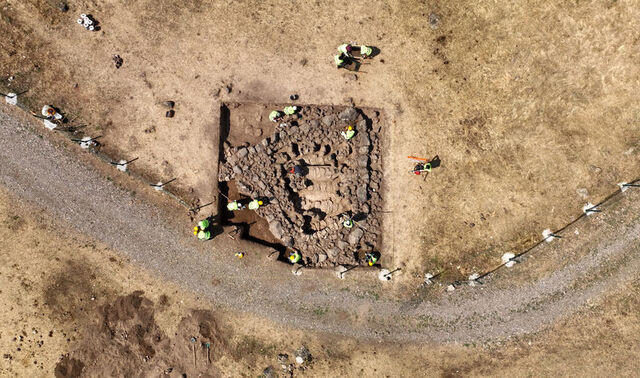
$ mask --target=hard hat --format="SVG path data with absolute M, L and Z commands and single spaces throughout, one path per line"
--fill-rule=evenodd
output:
M 369 266 L 373 266 L 374 262 L 371 260 L 369 260 L 368 263 Z
M 352 126 L 348 126 L 347 128 L 348 130 L 352 130 L 354 128 Z
M 263 204 L 263 201 L 258 201 L 258 204 L 261 205 Z
M 49 107 L 47 110 L 47 113 L 51 115 L 55 114 L 56 112 L 54 108 L 53 107 Z

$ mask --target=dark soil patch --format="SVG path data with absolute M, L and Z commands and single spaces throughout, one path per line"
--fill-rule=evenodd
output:
M 80 338 L 69 355 L 61 360 L 56 368 L 56 377 L 73 377 L 81 374 L 91 376 L 159 376 L 163 374 L 187 374 L 187 376 L 219 376 L 220 372 L 214 363 L 224 354 L 228 352 L 225 334 L 220 330 L 216 316 L 211 311 L 195 310 L 181 320 L 174 335 L 167 335 L 157 324 L 154 317 L 156 308 L 152 301 L 144 297 L 142 291 L 136 291 L 128 295 L 118 297 L 115 301 L 97 307 L 93 314 L 93 319 L 80 333 Z M 168 301 L 168 297 L 161 300 Z

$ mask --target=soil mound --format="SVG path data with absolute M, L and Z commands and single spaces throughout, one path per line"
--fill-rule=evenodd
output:
M 142 291 L 137 291 L 128 295 L 119 297 L 111 303 L 98 306 L 94 314 L 94 320 L 80 333 L 82 337 L 69 355 L 63 357 L 56 367 L 55 371 L 56 377 L 99 376 L 158 376 L 171 373 L 205 376 L 219 376 L 220 373 L 212 363 L 227 351 L 226 339 L 220 330 L 214 314 L 210 311 L 194 310 L 180 321 L 174 336 L 168 336 L 157 324 L 154 317 L 156 308 L 152 301 L 144 297 Z

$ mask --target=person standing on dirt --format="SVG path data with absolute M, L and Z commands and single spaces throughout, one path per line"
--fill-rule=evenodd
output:
M 301 260 L 301 256 L 299 252 L 295 250 L 292 250 L 289 254 L 288 258 L 291 263 L 294 264 L 298 263 Z
M 263 201 L 255 199 L 248 204 L 248 209 L 251 210 L 257 210 L 262 204 L 263 206 Z
M 233 201 L 229 202 L 227 205 L 227 210 L 232 211 L 237 211 L 243 209 L 245 207 L 236 200 Z
M 360 50 L 360 54 L 363 59 L 367 59 L 368 58 L 372 55 L 373 51 L 374 50 L 370 47 L 363 45 L 362 44 L 359 48 Z
M 345 130 L 346 131 L 341 132 L 341 134 L 346 140 L 350 140 L 355 134 L 355 131 L 354 131 L 352 126 L 347 126 Z
M 373 266 L 377 262 L 379 258 L 379 254 L 376 252 L 367 252 L 365 255 L 365 259 L 369 266 Z
M 339 46 L 338 46 L 337 50 L 342 54 L 343 54 L 347 57 L 352 57 L 352 54 L 351 54 L 353 47 L 351 44 L 343 44 Z
M 413 171 L 411 172 L 414 173 L 416 175 L 420 175 L 425 172 L 427 173 L 431 172 L 432 168 L 430 162 L 425 162 L 427 163 L 419 163 L 415 166 Z
M 349 65 L 350 60 L 348 56 L 342 53 L 338 55 L 335 55 L 334 57 L 334 61 L 338 69 L 341 68 L 345 67 L 348 63 Z
M 284 108 L 283 111 L 285 115 L 291 115 L 295 114 L 298 109 L 297 106 L 288 106 Z
M 208 219 L 204 219 L 200 221 L 199 220 L 198 224 L 194 228 L 194 235 L 196 235 L 199 240 L 207 240 L 211 239 L 211 233 L 210 229 L 211 223 Z
M 354 225 L 354 221 L 350 218 L 348 218 L 343 221 L 343 226 L 348 229 L 351 229 Z
M 269 119 L 273 122 L 278 122 L 282 119 L 283 115 L 283 114 L 281 111 L 275 110 L 269 114 Z

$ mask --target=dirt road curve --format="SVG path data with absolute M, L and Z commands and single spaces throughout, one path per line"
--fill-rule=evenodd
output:
M 272 262 L 255 259 L 252 264 L 242 265 L 234 258 L 227 239 L 218 238 L 209 243 L 197 243 L 187 230 L 179 230 L 164 216 L 161 209 L 132 199 L 131 195 L 80 163 L 73 154 L 56 148 L 45 138 L 40 138 L 31 126 L 15 120 L 0 111 L 0 184 L 17 196 L 44 209 L 64 226 L 69 226 L 102 242 L 132 259 L 135 263 L 231 309 L 253 313 L 297 327 L 358 337 L 425 342 L 465 342 L 505 337 L 538 330 L 562 316 L 573 313 L 587 302 L 640 272 L 640 191 L 628 191 L 614 207 L 596 216 L 608 220 L 597 227 L 599 232 L 581 232 L 576 238 L 588 238 L 589 252 L 586 256 L 529 285 L 510 286 L 498 285 L 536 261 L 528 261 L 494 278 L 494 282 L 479 288 L 467 288 L 453 292 L 436 302 L 403 303 L 364 297 L 339 289 L 335 280 L 318 281 L 311 273 L 295 278 L 284 265 L 273 268 Z M 332 316 L 345 313 L 350 316 Z

